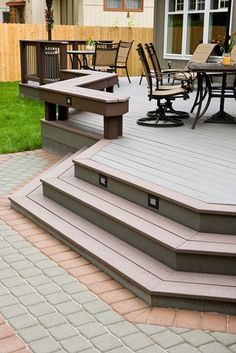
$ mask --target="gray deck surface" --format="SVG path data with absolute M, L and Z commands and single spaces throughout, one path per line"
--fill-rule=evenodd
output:
M 139 77 L 133 78 L 130 85 L 126 78 L 120 79 L 120 88 L 115 87 L 115 91 L 130 96 L 130 105 L 129 112 L 124 117 L 124 136 L 111 142 L 92 157 L 95 161 L 161 186 L 208 203 L 236 205 L 236 190 L 235 186 L 236 176 L 236 124 L 216 124 L 204 123 L 205 117 L 201 119 L 193 131 L 191 127 L 194 115 L 189 119 L 185 120 L 184 126 L 171 128 L 155 128 L 136 125 L 137 118 L 144 117 L 147 111 L 156 109 L 156 101 L 148 101 L 146 83 L 144 79 L 142 85 L 138 85 Z M 71 121 L 90 130 L 91 128 L 101 132 L 102 128 L 102 120 L 96 115 L 88 113 L 75 113 L 71 115 Z M 174 103 L 174 108 L 184 110 L 189 112 L 195 96 L 195 91 L 188 100 L 177 99 Z M 236 116 L 236 101 L 232 98 L 225 101 L 226 111 Z M 208 117 L 219 110 L 219 99 L 214 97 L 206 114 Z

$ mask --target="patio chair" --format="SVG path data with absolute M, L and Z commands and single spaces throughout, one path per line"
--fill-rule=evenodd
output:
M 119 47 L 117 60 L 116 69 L 124 69 L 126 70 L 126 74 L 129 82 L 130 84 L 131 82 L 128 72 L 128 68 L 127 63 L 128 65 L 128 60 L 132 45 L 133 45 L 134 40 L 130 41 L 131 42 L 120 41 L 120 45 Z
M 176 71 L 172 70 L 161 70 L 160 62 L 159 62 L 157 54 L 155 49 L 153 43 L 149 43 L 148 45 L 146 42 L 145 46 L 152 68 L 151 72 L 155 74 L 155 78 L 159 81 L 160 89 L 173 89 L 173 85 L 167 84 L 163 85 L 163 77 L 165 73 L 167 76 L 167 82 L 169 82 L 170 78 L 170 74 L 172 75 L 176 73 Z M 192 85 L 192 78 L 190 74 L 189 76 L 189 70 L 184 69 L 182 73 L 183 75 L 183 79 L 180 84 L 175 86 L 175 88 L 179 88 L 184 86 L 187 87 L 188 85 L 188 90 L 191 91 L 193 90 Z M 173 108 L 171 100 L 167 100 L 166 109 L 166 113 L 168 113 L 178 115 L 178 118 L 189 118 L 189 113 L 182 111 L 177 111 Z M 146 114 L 149 116 L 153 116 L 158 114 L 158 110 L 154 111 L 150 111 Z M 178 73 L 181 69 L 177 69 Z
M 184 100 L 185 99 L 189 98 L 187 89 L 184 87 L 173 87 L 170 89 L 162 89 L 158 77 L 156 80 L 156 86 L 154 89 L 153 84 L 152 75 L 143 47 L 140 42 L 137 47 L 137 51 L 142 65 L 143 71 L 145 74 L 148 85 L 149 90 L 148 94 L 149 100 L 155 99 L 157 102 L 158 114 L 153 117 L 149 117 L 141 118 L 137 120 L 137 124 L 140 125 L 155 127 L 167 127 L 182 126 L 184 122 L 180 120 L 178 116 L 172 115 L 166 115 L 166 109 L 169 101 L 181 96 Z
M 95 50 L 92 69 L 96 71 L 100 71 L 115 72 L 116 68 L 118 53 L 120 42 L 113 43 L 103 42 L 96 42 L 95 45 Z

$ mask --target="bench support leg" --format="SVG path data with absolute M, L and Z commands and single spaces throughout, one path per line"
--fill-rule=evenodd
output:
M 104 116 L 104 138 L 107 139 L 115 139 L 119 137 L 117 136 L 122 136 L 123 132 L 123 116 L 118 116 L 108 117 Z
M 57 120 L 56 119 L 56 104 L 47 102 L 45 102 L 45 119 L 49 121 Z
M 59 104 L 58 109 L 58 120 L 66 120 L 68 119 L 68 115 L 69 109 L 67 107 L 63 106 L 60 106 Z

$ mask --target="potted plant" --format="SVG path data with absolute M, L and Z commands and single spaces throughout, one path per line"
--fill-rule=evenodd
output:
M 229 38 L 227 42 L 225 37 L 223 40 L 219 40 L 218 43 L 220 45 L 220 49 L 222 53 L 222 59 L 223 65 L 231 65 L 231 53 L 232 49 L 235 44 L 235 41 L 236 31 L 229 36 Z
M 94 50 L 95 42 L 91 37 L 87 39 L 86 42 L 86 49 L 89 50 L 93 51 Z

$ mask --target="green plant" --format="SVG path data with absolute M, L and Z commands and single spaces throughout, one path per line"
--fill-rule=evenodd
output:
M 44 108 L 42 102 L 32 100 L 19 97 L 19 86 L 18 82 L 0 82 L 0 89 L 1 93 L 0 98 L 0 104 L 1 108 L 0 113 L 0 153 L 12 153 L 20 151 L 33 150 L 41 147 L 41 134 L 40 121 L 44 115 Z
M 86 40 L 86 45 L 89 46 L 94 46 L 95 44 L 95 42 L 91 37 Z
M 220 49 L 222 53 L 231 53 L 232 49 L 235 44 L 235 42 L 236 32 L 232 33 L 228 40 L 228 44 L 226 41 L 226 40 L 225 36 L 223 39 L 219 39 L 216 43 L 220 45 Z

